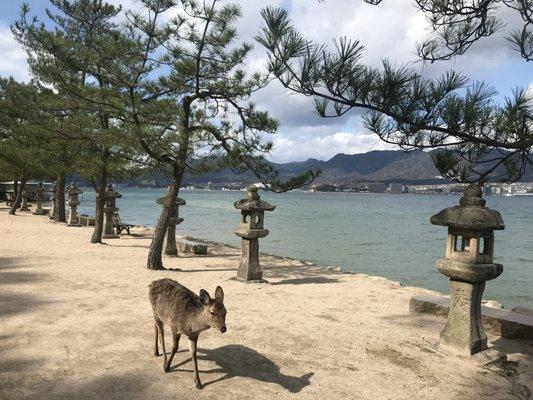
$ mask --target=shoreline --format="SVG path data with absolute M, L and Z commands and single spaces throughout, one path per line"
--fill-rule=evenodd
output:
M 402 282 L 393 280 L 383 276 L 363 273 L 344 269 L 340 266 L 326 266 L 311 261 L 299 259 L 287 256 L 282 256 L 270 253 L 259 251 L 260 259 L 264 257 L 297 263 L 300 263 L 300 267 L 305 268 L 312 268 L 325 274 L 339 274 L 352 275 L 357 277 L 385 283 L 408 290 L 412 290 L 414 293 L 430 295 L 441 297 L 448 299 L 450 298 L 449 293 L 445 293 L 431 289 L 419 286 L 405 285 Z M 177 243 L 181 239 L 194 241 L 207 245 L 232 249 L 239 252 L 241 251 L 241 247 L 221 242 L 205 239 L 190 235 L 185 234 L 176 236 Z M 483 306 L 498 309 L 505 309 L 505 306 L 497 300 L 484 298 L 482 301 Z M 154 229 L 146 226 L 137 227 L 144 230 L 149 230 L 151 235 Z M 164 256 L 172 258 L 177 256 Z M 194 257 L 204 257 L 200 255 Z M 208 257 L 209 255 L 209 247 L 208 249 Z

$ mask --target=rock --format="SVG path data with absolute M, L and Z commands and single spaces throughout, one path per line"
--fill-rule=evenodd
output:
M 207 253 L 207 245 L 200 243 L 187 240 L 185 241 L 180 241 L 178 242 L 178 246 L 179 252 L 188 254 L 201 255 L 206 255 Z
M 488 300 L 486 301 L 482 301 L 482 303 L 484 306 L 493 308 L 498 309 L 502 309 L 504 308 L 502 304 L 500 302 L 493 300 Z
M 477 353 L 471 357 L 471 361 L 478 367 L 483 367 L 492 364 L 499 363 L 507 361 L 507 356 L 503 353 L 497 349 L 493 348 L 489 348 Z
M 335 272 L 342 272 L 342 268 L 340 267 L 334 267 L 333 270 Z

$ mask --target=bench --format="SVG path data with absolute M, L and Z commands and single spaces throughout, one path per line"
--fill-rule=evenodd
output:
M 125 230 L 129 236 L 130 234 L 131 236 L 130 229 L 136 226 L 133 224 L 124 223 L 122 222 L 119 214 L 118 213 L 114 213 L 113 222 L 113 226 L 115 227 L 117 236 L 118 235 L 122 233 L 121 232 Z
M 207 245 L 201 243 L 188 240 L 182 240 L 178 242 L 178 249 L 180 253 L 183 253 L 197 255 L 206 255 L 207 253 Z

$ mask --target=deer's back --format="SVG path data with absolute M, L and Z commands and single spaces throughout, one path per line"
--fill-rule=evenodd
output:
M 180 331 L 185 330 L 189 320 L 202 306 L 198 296 L 190 290 L 176 281 L 166 278 L 152 282 L 149 286 L 149 298 L 154 312 L 154 316 L 167 324 L 176 328 Z

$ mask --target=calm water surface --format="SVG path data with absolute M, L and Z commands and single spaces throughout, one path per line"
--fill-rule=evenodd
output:
M 290 192 L 285 194 L 261 193 L 263 199 L 277 205 L 276 211 L 266 213 L 265 225 L 271 234 L 260 242 L 261 250 L 273 254 L 311 261 L 326 266 L 340 266 L 344 269 L 386 277 L 406 285 L 419 286 L 443 292 L 448 291 L 448 280 L 435 269 L 435 261 L 445 253 L 446 228 L 429 224 L 429 217 L 444 208 L 458 204 L 459 196 Z M 505 231 L 496 231 L 495 261 L 504 264 L 504 274 L 487 285 L 485 297 L 500 300 L 507 309 L 517 304 L 533 307 L 533 197 L 487 197 L 487 205 L 501 212 L 506 225 Z M 181 233 L 230 244 L 240 244 L 239 238 L 232 233 L 239 223 L 239 213 L 233 206 L 234 201 L 244 197 L 246 193 L 237 191 L 197 191 L 181 190 L 180 195 L 188 204 L 180 209 L 180 214 L 185 220 L 177 229 Z M 123 221 L 141 225 L 154 226 L 161 208 L 154 201 L 165 194 L 163 189 L 119 189 L 123 196 L 117 203 Z M 94 215 L 94 193 L 86 187 L 80 211 Z

